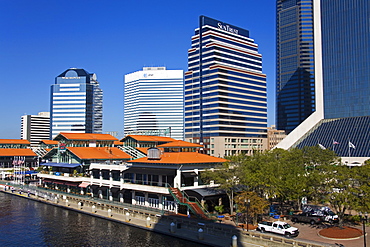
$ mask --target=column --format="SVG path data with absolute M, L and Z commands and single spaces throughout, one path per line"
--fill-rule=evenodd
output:
M 149 207 L 148 196 L 148 192 L 145 192 L 144 194 L 145 200 L 144 205 L 147 207 Z
M 135 192 L 136 191 L 132 191 L 132 204 L 135 205 L 136 205 Z
M 177 170 L 176 173 L 176 175 L 174 179 L 174 187 L 177 188 L 181 188 L 181 170 Z
M 194 173 L 196 173 L 196 176 L 194 178 L 194 182 L 193 186 L 198 186 L 199 184 L 199 170 L 198 169 L 194 169 Z

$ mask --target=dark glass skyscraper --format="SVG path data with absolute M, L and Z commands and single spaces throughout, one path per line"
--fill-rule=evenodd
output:
M 277 127 L 291 133 L 276 146 L 284 148 L 310 146 L 320 144 L 335 150 L 344 162 L 355 164 L 360 163 L 370 156 L 369 129 L 368 123 L 370 115 L 370 0 L 277 0 Z M 311 72 L 309 77 L 302 77 L 292 76 L 296 71 L 300 71 L 304 66 L 304 73 Z M 365 158 L 354 160 L 353 156 Z M 286 61 L 293 61 L 292 65 Z
M 370 59 L 369 9 L 370 1 L 366 0 L 277 0 L 277 107 L 277 128 L 290 132 L 314 112 L 318 110 L 317 105 L 323 103 L 323 113 L 325 118 L 338 118 L 370 115 L 370 86 L 369 82 L 370 74 Z M 322 97 L 317 94 L 317 87 L 321 87 Z M 318 84 L 317 78 L 322 79 L 322 84 Z M 322 98 L 323 102 L 319 102 Z
M 277 115 L 276 113 L 277 123 L 277 129 L 284 130 L 288 133 L 290 132 L 315 111 L 315 94 L 314 75 L 315 71 L 314 62 L 314 45 L 313 22 L 313 4 L 312 0 L 301 1 L 297 0 L 277 0 L 277 74 L 276 78 L 277 82 L 276 91 L 277 95 L 276 99 Z
M 370 0 L 321 0 L 322 59 L 323 77 L 324 109 L 324 116 L 326 119 L 331 118 L 370 116 Z

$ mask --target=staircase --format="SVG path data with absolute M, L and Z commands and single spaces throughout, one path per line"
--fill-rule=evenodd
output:
M 169 188 L 169 191 L 170 193 L 178 203 L 182 205 L 186 205 L 193 213 L 199 217 L 204 219 L 208 219 L 208 213 L 205 212 L 197 201 L 190 201 L 189 197 L 184 193 L 182 192 L 177 188 Z
M 35 153 L 40 157 L 43 157 L 48 151 L 46 149 L 38 147 L 31 147 L 31 150 Z
M 134 148 L 130 146 L 119 146 L 118 148 L 128 154 L 134 158 L 132 159 L 136 159 L 140 158 L 145 157 L 147 156 L 141 153 L 141 152 Z

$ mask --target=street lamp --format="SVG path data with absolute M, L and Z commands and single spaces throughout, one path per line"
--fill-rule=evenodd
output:
M 368 216 L 367 212 L 363 213 L 365 214 L 363 216 L 361 212 L 359 212 L 360 216 L 360 218 L 363 224 L 363 228 L 364 242 L 364 247 L 366 247 L 366 234 L 365 223 L 367 222 Z
M 246 221 L 247 231 L 249 231 L 248 220 L 248 211 L 250 203 L 250 199 L 246 200 L 246 198 L 244 201 L 246 205 Z

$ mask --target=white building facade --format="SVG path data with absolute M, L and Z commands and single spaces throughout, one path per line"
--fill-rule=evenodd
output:
M 183 140 L 184 117 L 183 96 L 184 92 L 183 85 L 183 70 L 168 70 L 164 67 L 144 67 L 143 70 L 125 75 L 124 80 L 124 134 L 137 134 L 141 132 L 147 134 L 151 132 L 155 132 L 159 133 L 164 131 L 168 132 L 167 136 L 177 139 Z
M 38 146 L 40 140 L 49 140 L 50 128 L 50 113 L 48 112 L 39 112 L 38 115 L 25 115 L 21 117 L 21 139 L 30 141 L 30 143 L 31 147 Z

